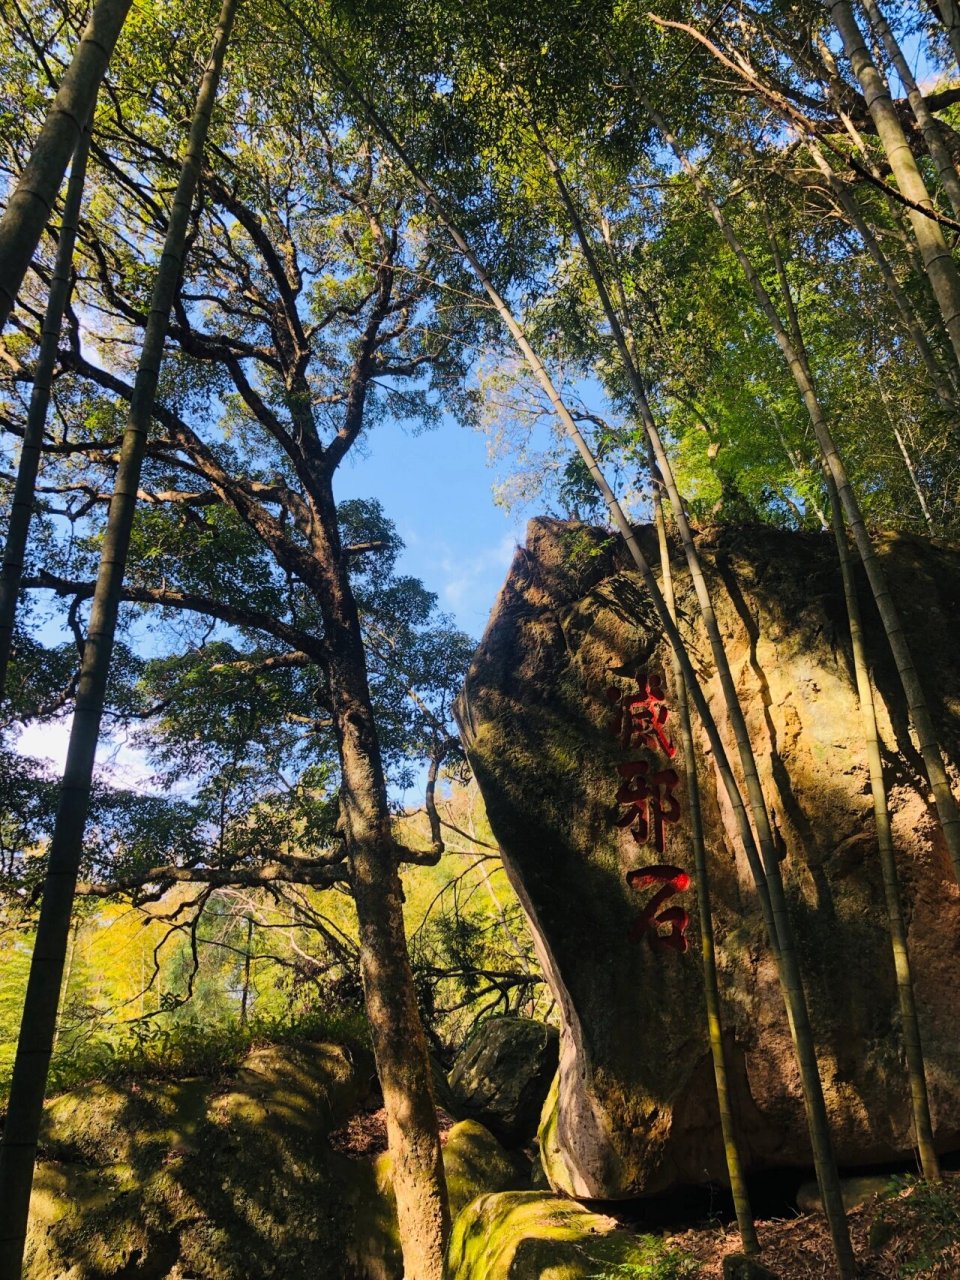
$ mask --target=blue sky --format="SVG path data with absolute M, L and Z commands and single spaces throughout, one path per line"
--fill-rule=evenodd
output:
M 454 616 L 459 626 L 478 640 L 518 542 L 523 540 L 526 512 L 508 514 L 495 504 L 492 490 L 503 469 L 489 464 L 486 438 L 478 432 L 448 422 L 436 429 L 415 434 L 383 422 L 370 436 L 369 456 L 346 459 L 339 470 L 335 490 L 338 502 L 350 497 L 376 497 L 407 546 L 400 562 L 401 570 L 421 579 L 438 596 L 439 606 Z
M 384 421 L 369 436 L 366 454 L 348 455 L 338 472 L 335 490 L 338 502 L 350 497 L 377 497 L 406 545 L 397 567 L 418 578 L 437 595 L 439 604 L 470 635 L 479 640 L 517 545 L 523 538 L 527 512 L 507 513 L 494 502 L 493 488 L 509 464 L 490 465 L 486 437 L 447 420 L 438 429 L 413 433 Z M 28 726 L 19 739 L 20 750 L 63 767 L 70 722 L 66 720 L 51 724 Z M 141 754 L 119 742 L 102 741 L 97 765 L 127 785 L 146 781 L 151 771 Z M 418 803 L 417 795 L 409 794 L 409 802 Z

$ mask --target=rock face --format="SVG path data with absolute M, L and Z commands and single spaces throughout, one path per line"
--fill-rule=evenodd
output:
M 508 872 L 527 912 L 562 1019 L 560 1067 L 541 1127 L 541 1157 L 553 1188 L 581 1197 L 620 1199 L 725 1176 L 704 1020 L 698 926 L 687 821 L 688 812 L 669 658 L 646 593 L 619 545 L 598 530 L 543 520 L 531 522 L 471 668 L 459 710 L 465 741 Z M 909 1098 L 901 1065 L 896 994 L 840 583 L 831 538 L 753 528 L 700 535 L 700 548 L 772 815 L 801 956 L 838 1159 L 852 1166 L 902 1157 L 912 1152 Z M 695 724 L 732 1088 L 749 1167 L 756 1169 L 810 1163 L 800 1089 L 776 977 L 750 873 L 702 731 Z M 864 587 L 863 595 L 936 1133 L 941 1148 L 960 1146 L 960 897 L 934 819 L 896 675 Z M 960 596 L 960 551 L 903 536 L 883 543 L 882 555 L 948 756 L 960 760 L 960 658 L 954 637 Z M 732 761 L 737 757 L 686 569 L 675 561 L 682 629 Z M 656 543 L 649 528 L 639 533 L 653 562 Z
M 542 1108 L 558 1065 L 559 1037 L 556 1029 L 530 1019 L 498 1018 L 485 1022 L 471 1039 L 455 1064 L 449 1078 L 454 1103 L 459 1112 L 479 1121 L 509 1145 L 532 1139 L 537 1130 Z
M 366 1280 L 369 1273 L 358 1257 L 351 1202 L 356 1193 L 352 1179 L 359 1167 L 368 1198 L 376 1198 L 371 1167 L 334 1154 L 325 1142 L 326 1134 L 355 1109 L 365 1094 L 372 1063 L 368 1054 L 319 1043 L 299 1048 L 270 1046 L 253 1050 L 227 1086 L 206 1080 L 87 1086 L 56 1097 L 46 1106 L 42 1142 L 44 1155 L 35 1177 L 25 1269 L 26 1280 L 161 1280 L 182 1275 L 201 1280 L 245 1280 L 281 1274 L 292 1280 Z

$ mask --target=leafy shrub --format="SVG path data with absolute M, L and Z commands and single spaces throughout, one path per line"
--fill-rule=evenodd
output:
M 133 1024 L 123 1032 L 60 1046 L 51 1063 L 48 1087 L 48 1094 L 63 1092 L 94 1081 L 118 1081 L 130 1078 L 163 1079 L 197 1076 L 215 1077 L 234 1069 L 249 1050 L 257 1044 L 314 1042 L 322 1039 L 349 1045 L 367 1045 L 368 1033 L 363 1016 L 352 1012 L 315 1010 L 300 1017 L 254 1018 L 245 1026 L 236 1021 L 208 1022 L 192 1017 L 165 1018 L 164 1014 Z M 9 1090 L 9 1077 L 0 1079 L 0 1104 L 5 1106 Z
M 608 1264 L 603 1270 L 592 1275 L 589 1280 L 696 1280 L 700 1273 L 700 1265 L 697 1260 L 679 1250 L 668 1247 L 661 1238 L 643 1235 L 635 1237 L 634 1244 L 639 1256 L 630 1262 Z

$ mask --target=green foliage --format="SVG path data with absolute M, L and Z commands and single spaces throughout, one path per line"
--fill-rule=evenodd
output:
M 217 1078 L 235 1068 L 252 1047 L 269 1044 L 302 1045 L 325 1039 L 341 1045 L 370 1047 L 368 1033 L 362 1014 L 315 1010 L 300 1016 L 257 1016 L 244 1026 L 234 1021 L 207 1022 L 190 1015 L 164 1025 L 159 1019 L 136 1024 L 112 1036 L 99 1036 L 80 1042 L 55 1054 L 50 1069 L 49 1092 L 54 1095 L 94 1081 L 177 1079 L 198 1076 Z M 0 1106 L 4 1106 L 10 1077 L 0 1076 Z
M 591 1274 L 590 1280 L 696 1280 L 701 1273 L 701 1266 L 697 1260 L 677 1249 L 670 1247 L 662 1238 L 649 1235 L 637 1235 L 630 1243 L 639 1256 L 631 1261 L 609 1265 L 599 1272 Z

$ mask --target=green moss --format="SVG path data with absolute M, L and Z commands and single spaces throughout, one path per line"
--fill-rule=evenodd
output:
M 448 1257 L 448 1270 L 451 1280 L 525 1280 L 533 1276 L 551 1280 L 589 1280 L 593 1277 L 634 1277 L 638 1280 L 693 1280 L 697 1273 L 693 1261 L 650 1237 L 638 1237 L 620 1230 L 612 1219 L 591 1212 L 577 1203 L 534 1192 L 516 1192 L 483 1196 L 472 1202 L 455 1222 Z

